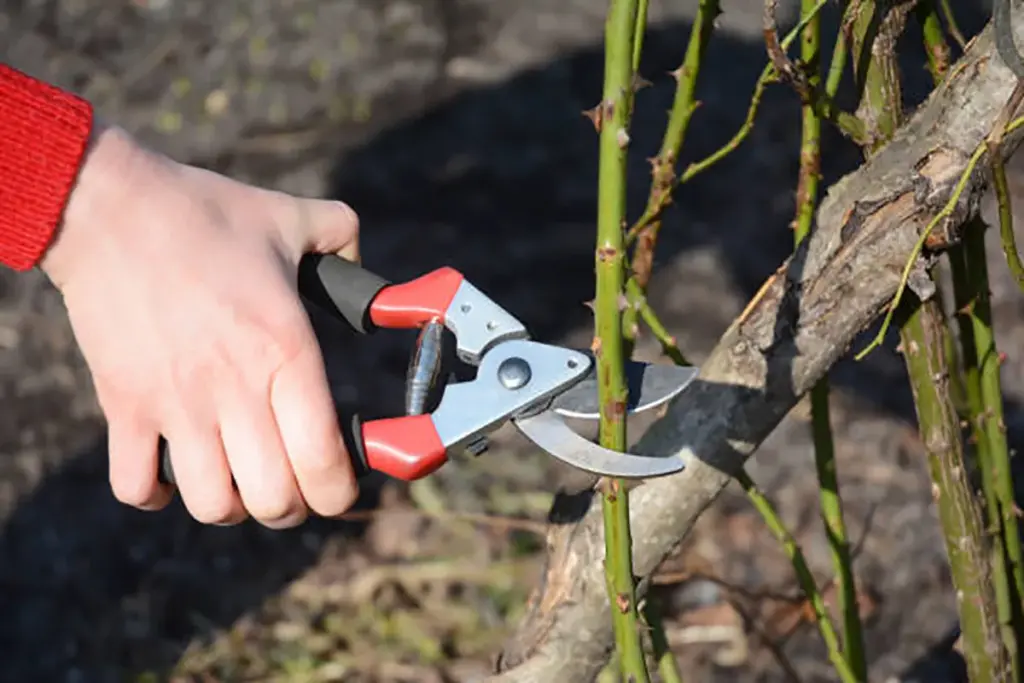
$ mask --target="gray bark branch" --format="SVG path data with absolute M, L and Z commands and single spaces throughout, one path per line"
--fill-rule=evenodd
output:
M 1017 81 L 998 55 L 989 26 L 973 42 L 942 84 L 884 148 L 860 168 L 831 187 L 819 210 L 813 235 L 785 262 L 726 331 L 702 368 L 698 379 L 643 436 L 634 450 L 647 453 L 680 453 L 690 464 L 681 474 L 646 482 L 632 491 L 630 502 L 636 574 L 648 578 L 690 531 L 701 514 L 717 498 L 737 470 L 799 400 L 849 350 L 855 337 L 883 315 L 923 229 L 948 200 L 972 153 L 985 138 Z M 612 647 L 611 619 L 602 569 L 604 551 L 600 500 L 562 497 L 552 510 L 552 519 L 579 520 L 549 526 L 547 562 L 526 614 L 506 645 L 491 683 L 591 681 L 604 665 Z M 935 228 L 927 245 L 933 253 L 958 241 L 959 226 L 975 214 L 989 178 L 984 160 L 978 166 L 952 215 Z M 1019 42 L 1024 31 L 1024 12 L 1013 15 L 1012 29 Z M 1009 156 L 1020 143 L 1019 135 L 1005 139 L 1002 156 Z

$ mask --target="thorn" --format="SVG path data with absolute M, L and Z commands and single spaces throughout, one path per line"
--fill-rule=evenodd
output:
M 620 312 L 626 310 L 629 306 L 629 302 L 628 298 L 623 293 L 619 293 L 618 298 L 618 307 Z
M 596 132 L 600 133 L 602 125 L 602 114 L 600 104 L 591 109 L 583 111 L 581 114 L 591 120 Z
M 595 311 L 595 301 L 596 300 L 593 299 L 586 301 L 583 302 L 583 306 L 588 308 L 592 311 Z
M 595 335 L 590 346 L 591 351 L 596 355 L 594 356 L 599 356 L 601 352 L 602 346 L 602 341 L 600 337 L 596 336 Z
M 630 141 L 630 137 L 628 133 L 624 128 L 619 128 L 616 134 L 616 140 L 618 145 L 620 149 L 625 149 L 628 145 Z
M 623 400 L 611 400 L 607 405 L 607 410 L 605 414 L 615 419 L 619 419 L 625 416 L 626 412 L 626 402 Z
M 618 483 L 615 479 L 603 478 L 601 481 L 601 485 L 602 491 L 606 499 L 610 502 L 614 502 L 618 499 L 619 488 Z
M 1000 351 L 998 354 L 998 363 L 1001 365 L 1006 362 L 1007 358 L 1007 354 L 1004 352 Z
M 633 76 L 633 86 L 632 84 L 633 92 L 635 93 L 642 89 L 653 85 L 651 81 L 648 80 L 641 75 L 637 71 Z
M 613 118 L 615 110 L 615 104 L 614 100 L 609 99 L 602 102 L 602 107 L 603 111 L 601 115 L 602 115 L 603 119 L 610 120 Z

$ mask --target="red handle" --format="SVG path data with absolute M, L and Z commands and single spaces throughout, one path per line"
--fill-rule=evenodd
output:
M 379 292 L 370 305 L 370 319 L 376 327 L 398 329 L 415 329 L 435 319 L 444 320 L 447 311 L 464 279 L 460 272 L 450 267 L 443 267 L 407 282 L 389 285 Z
M 369 468 L 399 479 L 411 481 L 432 473 L 447 461 L 446 449 L 429 414 L 372 420 L 363 423 L 362 430 L 365 460 Z

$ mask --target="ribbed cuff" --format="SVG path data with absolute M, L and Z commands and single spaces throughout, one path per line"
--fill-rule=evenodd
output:
M 0 63 L 0 263 L 18 271 L 27 271 L 38 263 L 54 236 L 90 140 L 93 123 L 93 107 L 83 99 Z

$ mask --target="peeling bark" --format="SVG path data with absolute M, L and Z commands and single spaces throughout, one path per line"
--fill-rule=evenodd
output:
M 722 337 L 702 368 L 698 379 L 671 404 L 667 413 L 642 438 L 634 450 L 647 453 L 680 453 L 690 464 L 682 473 L 638 485 L 630 494 L 635 573 L 647 578 L 686 536 L 702 512 L 717 498 L 736 471 L 806 392 L 848 351 L 855 337 L 885 312 L 922 230 L 949 198 L 970 157 L 988 133 L 1017 80 L 997 55 L 990 28 L 985 29 L 914 116 L 866 164 L 831 187 L 818 212 L 816 229 L 765 284 Z M 602 569 L 604 547 L 599 497 L 559 496 L 552 511 L 547 563 L 528 610 L 499 659 L 493 683 L 594 680 L 612 648 L 611 620 Z M 959 227 L 976 214 L 987 180 L 980 164 L 951 216 L 938 225 L 926 245 L 933 252 L 959 242 Z M 1024 12 L 1013 16 L 1013 34 L 1024 44 Z M 1020 136 L 1014 133 L 1001 150 L 1005 159 L 1019 146 Z

